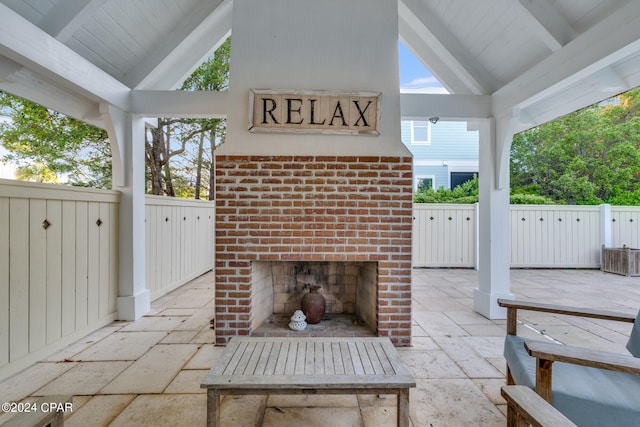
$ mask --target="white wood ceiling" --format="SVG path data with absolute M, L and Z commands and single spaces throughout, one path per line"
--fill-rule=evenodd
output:
M 521 115 L 522 127 L 538 123 L 636 86 L 640 83 L 640 0 L 398 0 L 400 38 L 452 94 L 492 96 L 492 115 L 511 110 Z M 104 73 L 106 77 L 98 78 L 105 90 L 115 93 L 128 90 L 173 90 L 230 34 L 233 0 L 0 0 L 0 88 L 60 110 L 91 120 L 92 102 L 106 102 L 118 105 L 117 95 L 106 96 L 87 81 L 74 81 L 72 70 Z M 70 68 L 66 70 L 52 58 L 43 58 L 42 50 L 21 42 L 20 37 L 30 37 L 33 44 L 44 44 L 52 57 L 63 58 Z

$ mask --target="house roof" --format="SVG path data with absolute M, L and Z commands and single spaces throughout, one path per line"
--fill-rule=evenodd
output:
M 399 37 L 453 95 L 465 96 L 479 108 L 462 114 L 463 117 L 507 114 L 518 117 L 519 129 L 547 121 L 629 89 L 640 84 L 640 2 L 631 0 L 398 0 Z M 173 90 L 224 41 L 231 31 L 233 0 L 0 0 L 0 89 L 100 125 L 99 105 L 106 102 L 129 111 L 135 110 L 135 92 Z

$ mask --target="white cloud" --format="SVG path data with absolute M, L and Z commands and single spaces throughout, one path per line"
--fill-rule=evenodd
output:
M 426 93 L 447 94 L 449 93 L 434 76 L 427 76 L 414 79 L 410 82 L 405 84 L 401 84 L 400 92 L 409 93 Z
M 436 87 L 433 86 L 429 87 L 400 87 L 400 93 L 412 93 L 433 94 L 449 94 L 445 87 Z
M 436 86 L 441 86 L 440 82 L 434 77 L 433 76 L 429 76 L 427 77 L 422 77 L 414 79 L 406 86 L 411 87 L 415 87 Z

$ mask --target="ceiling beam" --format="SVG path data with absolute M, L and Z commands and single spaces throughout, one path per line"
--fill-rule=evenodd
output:
M 537 126 L 578 110 L 587 106 L 593 105 L 618 94 L 630 88 L 639 85 L 640 81 L 632 82 L 625 88 L 621 88 L 618 84 L 622 85 L 625 79 L 616 83 L 615 78 L 608 80 L 606 84 L 599 78 L 603 75 L 599 72 L 589 78 L 556 94 L 552 97 L 547 98 L 520 111 L 519 120 L 516 131 L 518 132 Z
M 93 101 L 105 101 L 125 110 L 129 110 L 129 88 L 34 25 L 3 4 L 0 4 L 0 55 L 27 68 L 44 79 L 65 88 L 81 97 L 85 97 Z
M 602 92 L 608 92 L 612 91 L 620 93 L 631 89 L 631 87 L 620 75 L 613 67 L 606 67 L 594 73 L 592 77 L 596 82 L 598 86 L 598 90 Z
M 419 0 L 400 0 L 398 4 L 399 8 L 399 16 L 407 22 L 433 51 L 438 58 L 447 65 L 450 70 L 461 80 L 466 82 L 467 87 L 475 94 L 491 94 L 501 85 L 492 77 L 491 73 L 470 54 L 466 49 L 423 3 Z
M 487 95 L 434 94 L 418 94 L 400 93 L 401 120 L 406 120 L 417 119 L 424 120 L 431 117 L 437 117 L 443 120 L 460 120 L 483 119 L 491 116 L 491 96 Z
M 515 5 L 520 5 L 520 14 L 527 19 L 535 35 L 553 51 L 558 50 L 576 37 L 576 32 L 548 0 L 521 0 Z
M 38 25 L 42 30 L 63 43 L 69 40 L 72 36 L 88 19 L 97 10 L 107 1 L 105 0 L 60 0 L 40 21 Z
M 25 99 L 98 127 L 103 127 L 103 122 L 94 114 L 98 107 L 96 103 L 70 93 L 59 86 L 44 80 L 29 70 L 4 58 L 0 58 L 0 90 Z M 13 72 L 7 73 L 11 68 Z
M 23 69 L 22 65 L 8 59 L 9 58 L 0 57 L 0 82 L 5 81 L 18 72 Z
M 640 53 L 640 1 L 631 1 L 620 8 L 560 49 L 530 68 L 524 73 L 493 94 L 493 110 L 495 115 L 513 108 L 523 109 L 551 97 L 580 82 L 591 78 L 599 71 Z
M 203 91 L 164 91 L 136 90 L 131 92 L 131 112 L 137 114 L 147 117 L 197 118 L 225 118 L 227 115 L 227 92 Z
M 437 80 L 446 88 L 449 93 L 464 94 L 473 94 L 472 89 L 468 86 L 467 82 L 461 79 L 433 52 L 431 48 L 414 30 L 402 17 L 399 17 L 399 30 L 400 38 L 404 44 L 414 55 L 417 59 L 421 61 Z
M 190 12 L 188 16 L 167 33 L 165 38 L 157 43 L 155 48 L 126 76 L 124 82 L 133 89 L 176 89 L 218 46 L 224 42 L 230 33 L 231 27 L 232 0 L 202 0 Z

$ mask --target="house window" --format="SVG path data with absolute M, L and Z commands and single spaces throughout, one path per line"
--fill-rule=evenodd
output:
M 456 186 L 461 185 L 469 180 L 473 180 L 474 176 L 478 175 L 478 172 L 451 172 L 450 177 L 450 188 L 453 190 Z
M 422 145 L 430 145 L 430 139 L 431 133 L 430 122 L 426 121 L 411 121 L 411 144 Z
M 415 191 L 424 191 L 435 188 L 434 187 L 434 177 L 432 176 L 417 176 L 415 182 Z

